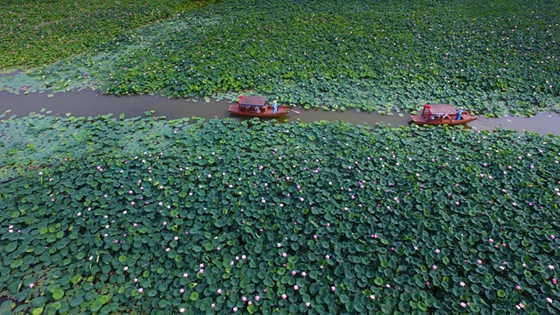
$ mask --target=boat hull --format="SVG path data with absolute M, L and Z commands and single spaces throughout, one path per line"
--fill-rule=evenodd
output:
M 253 111 L 239 111 L 239 105 L 237 104 L 231 104 L 228 109 L 228 111 L 232 114 L 244 116 L 255 117 L 267 117 L 271 118 L 278 117 L 285 115 L 289 113 L 289 107 L 283 106 L 279 106 L 277 109 L 277 113 L 274 113 L 273 110 L 272 106 L 266 106 L 266 110 L 263 112 L 257 113 Z
M 427 121 L 423 116 L 417 115 L 411 115 L 413 122 L 419 125 L 454 125 L 465 124 L 475 120 L 479 117 L 477 116 L 473 116 L 468 113 L 462 113 L 462 119 L 456 121 L 453 116 L 453 118 L 436 118 L 433 120 Z

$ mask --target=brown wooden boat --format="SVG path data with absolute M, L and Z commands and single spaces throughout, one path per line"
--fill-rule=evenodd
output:
M 476 120 L 479 116 L 473 116 L 470 112 L 464 111 L 460 107 L 459 111 L 455 109 L 452 105 L 446 104 L 425 104 L 420 114 L 421 115 L 411 115 L 413 122 L 419 125 L 440 125 L 444 124 L 451 125 L 465 124 L 472 121 Z M 458 115 L 460 118 L 457 120 Z
M 239 100 L 237 104 L 231 104 L 228 109 L 230 113 L 238 115 L 257 117 L 279 117 L 288 114 L 290 107 L 288 106 L 277 106 L 277 110 L 278 111 L 274 112 L 274 106 L 265 104 L 267 98 L 258 96 L 240 96 Z

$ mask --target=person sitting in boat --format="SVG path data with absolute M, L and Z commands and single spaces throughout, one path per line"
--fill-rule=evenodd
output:
M 460 107 L 459 109 L 456 117 L 455 120 L 461 120 L 462 118 L 461 116 L 463 111 L 463 107 Z
M 278 104 L 277 103 L 275 99 L 272 104 L 273 109 L 273 113 L 277 113 Z
M 258 113 L 256 114 L 260 113 L 260 109 L 257 105 L 255 108 L 255 113 Z
M 442 115 L 442 120 L 445 119 L 449 119 L 449 115 L 446 113 Z

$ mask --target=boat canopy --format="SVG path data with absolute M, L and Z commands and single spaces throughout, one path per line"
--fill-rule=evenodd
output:
M 244 96 L 241 98 L 240 96 L 239 105 L 244 106 L 265 106 L 266 99 L 265 97 L 255 96 Z
M 425 114 L 444 114 L 453 115 L 457 114 L 457 111 L 452 105 L 448 104 L 426 104 L 423 109 L 422 112 L 421 116 L 425 116 Z

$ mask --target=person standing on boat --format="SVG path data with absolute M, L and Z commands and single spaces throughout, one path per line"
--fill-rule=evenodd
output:
M 461 119 L 463 117 L 461 117 L 463 110 L 463 109 L 461 106 L 459 109 L 455 120 L 457 121 Z
M 277 113 L 278 104 L 277 103 L 275 99 L 272 104 L 273 109 L 273 113 Z

